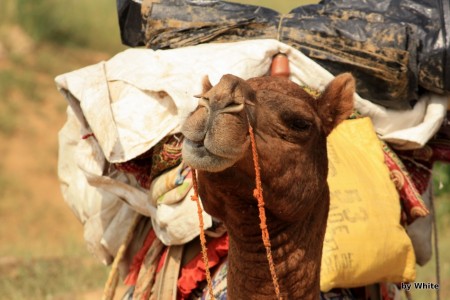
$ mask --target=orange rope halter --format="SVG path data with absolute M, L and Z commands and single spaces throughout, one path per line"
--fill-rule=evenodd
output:
M 262 234 L 262 238 L 266 251 L 267 258 L 271 275 L 274 288 L 277 299 L 282 300 L 279 287 L 278 280 L 276 273 L 272 255 L 270 239 L 269 233 L 267 228 L 265 211 L 264 208 L 263 190 L 262 188 L 258 155 L 256 148 L 256 144 L 253 129 L 249 123 L 249 132 L 251 141 L 252 151 L 253 160 L 255 169 L 255 180 L 256 186 L 253 192 L 253 196 L 257 199 L 258 203 L 260 223 L 260 227 Z
M 196 172 L 194 168 L 192 168 L 192 174 L 194 194 L 190 198 L 197 203 L 197 210 L 199 222 L 200 233 L 200 237 L 202 256 L 205 267 L 205 271 L 208 288 L 211 300 L 215 299 L 213 292 L 211 277 L 209 267 L 209 263 L 207 255 L 206 238 L 205 239 L 204 224 L 202 210 L 198 194 L 198 185 L 196 176 Z
M 275 293 L 278 300 L 282 300 L 280 292 L 279 286 L 272 255 L 270 239 L 268 229 L 267 230 L 266 217 L 264 207 L 263 191 L 261 181 L 260 170 L 256 145 L 253 129 L 249 122 L 249 133 L 251 141 L 252 153 L 255 170 L 255 180 L 256 186 L 253 192 L 253 196 L 257 199 L 259 212 L 260 226 L 262 234 L 262 238 L 266 251 L 266 253 Z M 192 168 L 194 195 L 190 198 L 197 203 L 200 231 L 200 237 L 203 259 L 205 266 L 205 270 L 208 288 L 211 299 L 215 299 L 213 294 L 211 278 L 208 261 L 205 235 L 203 225 L 204 227 L 203 221 L 202 210 L 199 199 L 198 192 L 198 187 L 195 169 Z

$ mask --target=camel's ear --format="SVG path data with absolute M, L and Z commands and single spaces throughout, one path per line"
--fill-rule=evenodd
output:
M 349 117 L 353 111 L 353 97 L 355 90 L 355 81 L 353 77 L 350 73 L 345 73 L 338 76 L 330 82 L 318 100 L 318 112 L 323 124 L 326 135 L 327 135 L 341 122 Z
M 208 75 L 205 75 L 202 80 L 202 92 L 203 94 L 207 92 L 213 87 L 209 79 Z
M 202 80 L 202 93 L 198 95 L 194 95 L 194 97 L 198 98 L 202 98 L 203 95 L 207 92 L 213 87 L 209 79 L 208 75 L 205 75 Z

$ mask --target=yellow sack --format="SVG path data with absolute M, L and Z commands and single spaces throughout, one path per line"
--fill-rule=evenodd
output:
M 346 120 L 331 133 L 328 139 L 329 171 L 328 180 L 331 196 L 330 208 L 323 251 L 320 286 L 322 291 L 328 291 L 333 288 L 338 287 L 346 288 L 362 286 L 374 283 L 387 281 L 392 282 L 413 281 L 415 277 L 415 258 L 412 244 L 404 229 L 400 224 L 400 217 L 401 211 L 398 193 L 393 183 L 390 179 L 389 171 L 384 162 L 384 156 L 378 139 L 369 118 L 361 118 L 353 120 Z

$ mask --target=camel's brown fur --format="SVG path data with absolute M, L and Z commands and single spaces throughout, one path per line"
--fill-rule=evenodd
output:
M 300 87 L 287 79 L 271 77 L 254 78 L 246 81 L 232 75 L 225 75 L 217 85 L 212 87 L 206 83 L 207 88 L 201 96 L 199 108 L 187 119 L 182 129 L 185 139 L 183 150 L 184 160 L 198 171 L 200 197 L 207 212 L 225 223 L 230 237 L 228 284 L 228 299 L 274 299 L 274 290 L 267 262 L 265 250 L 261 240 L 257 203 L 253 196 L 255 174 L 249 145 L 248 122 L 252 124 L 256 134 L 257 149 L 260 159 L 263 192 L 274 260 L 282 294 L 284 299 L 317 299 L 319 294 L 319 276 L 323 242 L 329 205 L 329 191 L 327 183 L 328 166 L 326 148 L 326 137 L 335 126 L 351 114 L 353 106 L 354 80 L 350 74 L 343 74 L 334 79 L 318 99 L 314 99 Z

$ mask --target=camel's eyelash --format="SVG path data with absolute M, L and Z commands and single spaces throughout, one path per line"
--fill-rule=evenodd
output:
M 309 120 L 305 118 L 300 117 L 296 115 L 288 114 L 282 114 L 282 119 L 286 126 L 293 130 L 300 132 L 306 131 L 310 129 L 311 128 L 313 123 Z
M 306 120 L 302 119 L 293 119 L 295 120 L 291 120 L 288 124 L 291 129 L 298 131 L 306 131 L 310 129 L 312 125 L 312 123 Z

